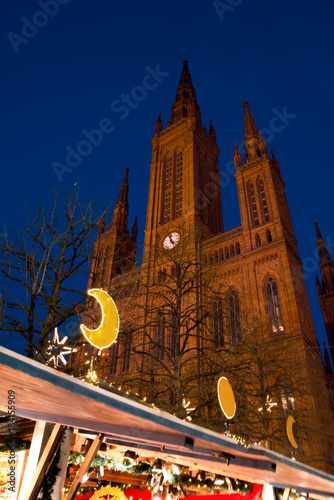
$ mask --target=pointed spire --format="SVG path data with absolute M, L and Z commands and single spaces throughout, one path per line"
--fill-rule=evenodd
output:
M 322 236 L 317 222 L 315 222 L 318 249 L 320 265 L 323 286 L 322 287 L 324 294 L 334 292 L 334 265 Z
M 315 222 L 316 233 L 317 237 L 317 242 L 324 242 L 323 238 L 320 231 L 318 224 L 318 222 Z
M 105 229 L 105 212 L 104 212 L 99 223 L 98 230 L 98 237 L 97 235 L 98 239 L 103 233 Z
M 210 124 L 209 135 L 213 141 L 215 145 L 216 143 L 217 145 L 216 137 L 216 133 L 212 123 L 212 120 L 210 120 Z
M 177 89 L 175 101 L 172 108 L 171 120 L 172 124 L 177 122 L 188 116 L 190 107 L 191 112 L 197 119 L 201 120 L 200 116 L 200 111 L 198 103 L 197 104 L 195 89 L 194 89 L 188 67 L 188 61 L 184 59 L 183 67 L 183 71 L 180 77 L 180 81 L 179 85 Z
M 237 143 L 235 141 L 234 161 L 236 169 L 237 171 L 241 166 L 242 164 L 242 160 L 241 155 L 238 149 Z
M 254 119 L 250 112 L 248 102 L 244 101 L 245 112 L 245 116 L 244 120 L 245 124 L 245 140 L 249 139 L 254 138 L 258 139 L 258 133 L 257 129 L 255 125 Z
M 128 175 L 130 169 L 126 168 L 124 178 L 122 183 L 120 189 L 119 195 L 113 212 L 113 215 L 110 227 L 114 227 L 122 232 L 127 233 L 127 223 L 129 207 L 128 204 L 128 192 L 129 188 L 128 181 Z
M 262 156 L 268 155 L 266 142 L 264 140 L 262 136 L 261 130 L 258 131 L 259 139 L 259 148 Z
M 330 358 L 325 342 L 323 342 L 324 346 L 324 356 L 326 372 L 327 374 L 332 373 L 333 375 L 333 372 Z
M 255 125 L 254 119 L 249 110 L 248 102 L 244 100 L 245 116 L 244 120 L 245 124 L 245 137 L 244 141 L 245 143 L 246 163 L 251 162 L 257 160 L 261 157 L 261 152 L 259 146 L 259 137 L 257 129 Z
M 131 237 L 134 242 L 138 241 L 137 240 L 138 231 L 137 218 L 137 214 L 135 217 L 135 221 L 133 226 L 132 229 L 132 235 Z
M 128 176 L 129 170 L 130 169 L 126 168 L 124 178 L 122 183 L 121 186 L 117 202 L 117 204 L 121 202 L 127 205 L 128 207 L 128 188 L 129 190 L 128 181 Z
M 274 154 L 273 148 L 272 150 L 271 148 L 272 159 L 272 163 L 275 167 L 279 169 L 280 167 L 279 163 L 276 158 Z
M 188 104 L 188 116 L 195 116 L 195 104 L 194 97 L 192 92 L 190 92 Z
M 319 298 L 322 294 L 322 289 L 320 281 L 318 277 L 317 273 L 315 273 L 316 282 L 316 286 Z
M 158 136 L 159 136 L 162 129 L 161 112 L 159 112 L 157 122 L 156 120 L 155 129 L 155 135 Z

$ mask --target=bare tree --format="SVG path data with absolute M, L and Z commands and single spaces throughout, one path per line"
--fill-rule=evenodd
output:
M 14 231 L 12 236 L 6 235 L 1 242 L 1 278 L 0 285 L 5 306 L 3 311 L 1 329 L 6 335 L 19 334 L 18 344 L 24 345 L 27 356 L 44 362 L 49 358 L 48 350 L 50 335 L 56 327 L 63 325 L 70 318 L 80 313 L 83 307 L 85 296 L 84 290 L 89 277 L 89 267 L 98 221 L 93 219 L 92 204 L 82 207 L 79 201 L 78 191 L 69 194 L 64 201 L 59 194 L 55 194 L 53 203 L 49 208 L 45 203 L 33 213 L 27 208 L 25 215 L 25 228 Z
M 99 374 L 133 389 L 165 409 L 181 418 L 189 418 L 189 407 L 195 407 L 191 415 L 198 419 L 206 415 L 213 400 L 212 390 L 224 365 L 224 353 L 228 352 L 230 343 L 238 341 L 240 327 L 230 325 L 230 304 L 227 299 L 229 290 L 221 284 L 212 270 L 204 267 L 195 242 L 192 252 L 189 252 L 189 238 L 184 238 L 170 253 L 155 249 L 153 266 L 145 264 L 113 279 L 108 290 L 116 302 L 121 316 L 121 329 L 117 343 L 104 355 L 95 359 L 95 366 L 100 365 Z
M 221 432 L 225 431 L 226 420 L 219 406 L 217 395 L 217 382 L 220 376 L 226 376 L 232 385 L 237 403 L 237 411 L 229 430 L 249 443 L 257 442 L 277 451 L 290 455 L 293 449 L 286 436 L 286 422 L 288 415 L 294 416 L 301 450 L 296 457 L 305 459 L 317 453 L 321 431 L 314 432 L 321 407 L 322 394 L 318 395 L 319 405 L 314 409 L 314 395 L 309 393 L 311 386 L 298 340 L 292 336 L 273 333 L 269 323 L 260 323 L 252 311 L 247 310 L 247 300 L 240 289 L 227 285 L 224 276 L 220 275 L 220 266 L 207 266 L 199 251 L 200 245 L 185 236 L 172 250 L 162 251 L 158 246 L 152 249 L 153 260 L 113 278 L 107 289 L 116 302 L 120 313 L 121 327 L 117 343 L 99 357 L 93 349 L 94 363 L 100 377 L 128 389 L 161 408 L 181 418 L 191 418 L 194 422 Z M 85 364 L 89 365 L 89 356 L 85 356 Z

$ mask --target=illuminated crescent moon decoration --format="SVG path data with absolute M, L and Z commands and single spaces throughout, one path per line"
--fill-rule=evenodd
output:
M 87 292 L 89 296 L 94 296 L 101 306 L 102 314 L 102 319 L 98 328 L 92 330 L 81 324 L 80 327 L 81 331 L 89 343 L 100 349 L 103 349 L 109 347 L 116 340 L 119 329 L 119 315 L 115 304 L 111 297 L 104 290 L 98 289 L 92 289 Z
M 293 432 L 293 424 L 295 423 L 295 419 L 291 416 L 288 416 L 287 421 L 286 430 L 287 428 L 287 435 L 290 443 L 296 450 L 298 447 L 298 445 L 295 439 Z
M 227 419 L 231 419 L 235 416 L 236 406 L 235 399 L 233 390 L 229 382 L 226 377 L 221 377 L 218 382 L 217 386 L 218 398 L 220 406 L 223 412 Z

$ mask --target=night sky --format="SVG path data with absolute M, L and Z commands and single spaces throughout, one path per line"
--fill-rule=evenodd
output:
M 280 163 L 301 257 L 305 263 L 305 277 L 318 338 L 322 343 L 325 333 L 316 292 L 314 273 L 318 268 L 314 222 L 316 217 L 330 252 L 334 254 L 333 187 L 333 128 L 334 104 L 333 23 L 334 5 L 331 0 L 282 0 L 273 3 L 267 0 L 175 1 L 163 2 L 143 1 L 112 2 L 105 0 L 2 0 L 0 17 L 2 66 L 1 70 L 2 174 L 1 216 L 8 231 L 21 222 L 24 201 L 34 206 L 41 195 L 50 196 L 50 187 L 65 190 L 79 184 L 83 201 L 96 200 L 101 211 L 115 203 L 125 168 L 129 167 L 130 228 L 138 214 L 139 245 L 143 244 L 152 138 L 158 111 L 168 121 L 182 67 L 183 58 L 187 58 L 204 125 L 213 120 L 220 149 L 223 209 L 225 230 L 238 226 L 240 219 L 235 181 L 231 165 L 235 140 L 239 145 L 243 139 L 243 101 L 247 98 L 257 126 Z M 92 136 L 96 144 L 88 149 L 81 142 L 90 131 L 99 127 L 104 131 Z M 71 167 L 66 162 L 66 156 L 71 150 L 80 149 L 83 155 L 71 159 Z M 126 104 L 118 102 L 127 94 L 136 96 Z M 58 177 L 53 167 L 57 161 Z

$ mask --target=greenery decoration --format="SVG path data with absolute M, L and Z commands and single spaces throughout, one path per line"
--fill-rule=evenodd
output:
M 42 500 L 52 500 L 53 496 L 53 491 L 56 480 L 58 475 L 60 471 L 59 462 L 61 454 L 61 449 L 63 438 L 61 443 L 48 471 L 43 481 L 42 490 L 41 488 L 42 494 Z
M 91 468 L 97 467 L 102 465 L 108 468 L 108 470 L 112 469 L 119 472 L 126 472 L 137 476 L 142 475 L 149 475 L 156 476 L 161 474 L 152 469 L 153 465 L 151 462 L 143 461 L 139 461 L 135 463 L 130 462 L 127 458 L 121 461 L 114 459 L 108 459 L 96 456 L 91 465 Z M 214 483 L 214 479 L 206 478 L 203 480 L 185 473 L 179 475 L 168 472 L 168 482 L 173 486 L 180 486 L 182 489 L 191 487 L 192 488 L 206 488 L 211 492 L 217 487 Z M 219 489 L 228 490 L 229 492 L 233 491 L 244 495 L 252 491 L 252 484 L 248 482 L 222 476 L 224 480 L 220 486 L 219 484 Z M 69 457 L 69 464 L 80 465 L 82 464 L 85 458 L 85 454 L 75 453 L 71 453 Z
M 29 449 L 31 444 L 31 442 L 29 441 L 25 441 L 20 438 L 9 436 L 1 436 L 2 444 L 0 444 L 0 452 L 8 452 L 12 451 L 17 452 Z

